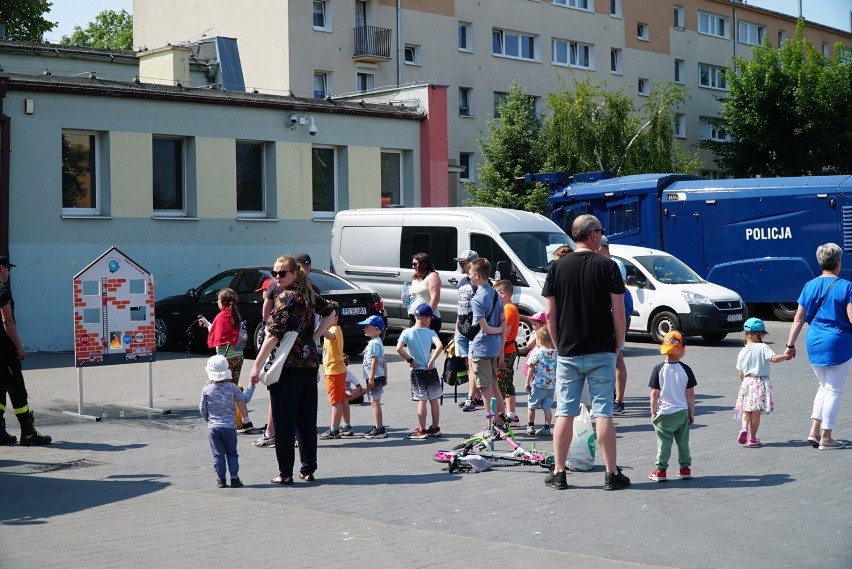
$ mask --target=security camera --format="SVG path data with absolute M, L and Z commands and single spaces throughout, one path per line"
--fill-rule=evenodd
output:
M 318 130 L 315 124 L 314 120 L 312 116 L 308 116 L 307 119 L 309 124 L 308 131 L 311 136 L 316 136 Z

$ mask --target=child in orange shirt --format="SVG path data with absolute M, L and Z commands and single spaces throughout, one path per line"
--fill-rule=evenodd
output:
M 516 413 L 516 392 L 514 384 L 514 371 L 515 363 L 518 352 L 516 341 L 520 320 L 520 315 L 516 305 L 511 301 L 515 289 L 509 280 L 502 279 L 494 284 L 494 289 L 503 301 L 506 326 L 504 330 L 503 362 L 498 365 L 497 375 L 499 388 L 506 403 L 507 417 L 511 423 L 518 423 L 519 419 Z

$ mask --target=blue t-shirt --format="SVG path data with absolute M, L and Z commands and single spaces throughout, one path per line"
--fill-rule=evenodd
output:
M 830 366 L 842 364 L 852 358 L 852 326 L 846 313 L 847 305 L 852 302 L 852 282 L 838 278 L 838 283 L 828 290 L 835 278 L 817 277 L 805 284 L 797 302 L 804 308 L 806 318 L 811 319 L 807 333 L 806 342 L 809 363 L 818 366 Z M 817 312 L 817 306 L 824 297 L 826 298 Z
M 377 368 L 374 377 L 378 378 L 386 375 L 384 367 L 384 348 L 381 337 L 370 338 L 363 354 L 363 376 L 365 380 L 369 380 L 374 356 L 377 357 Z
M 403 331 L 400 335 L 399 341 L 403 343 L 406 347 L 408 352 L 418 365 L 415 369 L 426 370 L 426 365 L 429 361 L 433 345 L 437 345 L 438 337 L 434 331 L 428 328 L 412 327 Z
M 471 305 L 473 316 L 473 323 L 476 324 L 480 318 L 486 318 L 489 325 L 497 327 L 504 312 L 502 300 L 490 284 L 480 286 L 471 301 Z M 469 353 L 470 357 L 499 357 L 503 351 L 503 342 L 501 334 L 484 334 L 481 330 L 470 344 Z

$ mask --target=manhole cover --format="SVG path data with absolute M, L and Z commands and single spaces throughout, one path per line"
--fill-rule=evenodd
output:
M 34 465 L 30 467 L 33 470 L 39 472 L 47 472 L 65 469 L 74 469 L 95 466 L 104 464 L 105 463 L 86 459 L 81 459 L 59 463 Z

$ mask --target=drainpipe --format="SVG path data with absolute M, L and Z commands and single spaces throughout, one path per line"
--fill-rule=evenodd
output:
M 10 216 L 9 212 L 10 194 L 10 138 L 11 118 L 3 113 L 3 104 L 8 88 L 9 78 L 0 78 L 0 254 L 9 254 L 9 224 Z
M 401 85 L 403 77 L 403 59 L 401 39 L 401 0 L 396 0 L 396 21 L 397 29 L 396 40 L 397 62 L 397 87 Z

